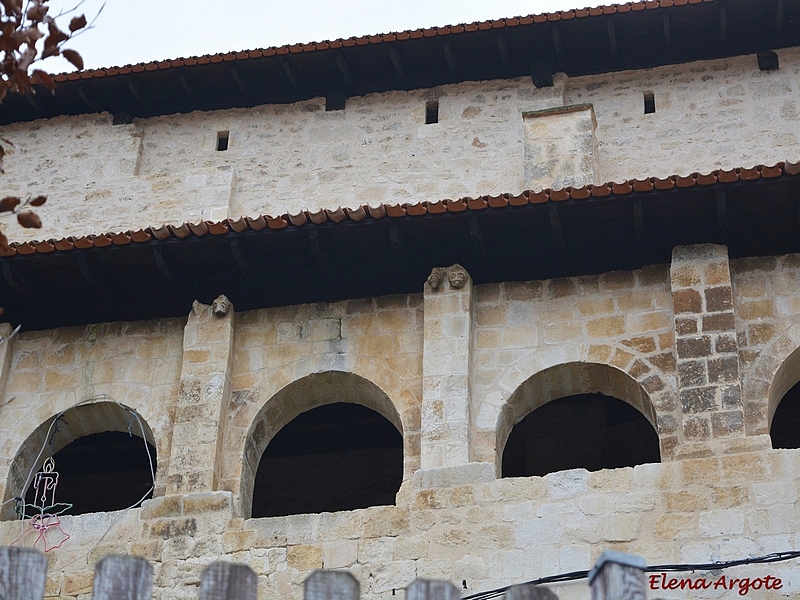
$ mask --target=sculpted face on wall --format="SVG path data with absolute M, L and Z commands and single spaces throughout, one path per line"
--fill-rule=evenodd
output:
M 433 291 L 438 291 L 445 279 L 447 279 L 452 289 L 460 289 L 464 287 L 469 279 L 469 275 L 465 269 L 457 264 L 446 268 L 442 267 L 435 267 L 432 271 L 427 280 L 428 284 Z

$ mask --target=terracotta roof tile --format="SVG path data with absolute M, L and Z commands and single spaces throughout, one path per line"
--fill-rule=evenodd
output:
M 575 200 L 587 199 L 587 198 L 591 197 L 591 192 L 588 186 L 583 186 L 579 188 L 570 188 L 570 194 L 571 198 Z
M 246 219 L 252 230 L 259 231 L 264 229 L 268 226 L 266 220 L 263 215 L 253 218 L 247 217 Z
M 111 240 L 114 245 L 125 245 L 130 244 L 132 240 L 130 236 L 124 233 L 113 234 L 109 235 L 109 239 Z
M 310 52 L 360 45 L 377 44 L 426 37 L 432 37 L 499 28 L 593 17 L 651 9 L 655 9 L 714 1 L 712 0 L 645 0 L 608 6 L 574 9 L 546 13 L 438 27 L 434 27 L 400 32 L 394 32 L 318 42 L 300 43 L 268 48 L 246 50 L 208 55 L 162 60 L 119 67 L 102 68 L 84 71 L 78 75 L 72 73 L 54 75 L 56 81 L 86 77 L 98 77 L 180 67 L 250 59 L 264 56 L 283 55 L 291 53 Z
M 64 238 L 59 240 L 55 240 L 54 243 L 56 250 L 61 251 L 66 251 L 74 249 L 75 245 L 69 238 Z
M 390 217 L 394 218 L 406 216 L 406 210 L 405 206 L 397 204 L 398 205 L 386 205 L 386 214 Z
M 671 189 L 675 187 L 675 181 L 674 177 L 668 177 L 663 179 L 659 178 L 655 178 L 654 185 L 655 189 L 660 190 L 666 190 Z
M 274 230 L 277 229 L 282 229 L 288 226 L 288 221 L 281 217 L 274 218 L 270 217 L 267 217 L 267 224 L 269 228 Z
M 549 190 L 544 190 L 535 193 L 531 192 L 528 195 L 528 201 L 532 204 L 536 204 L 545 203 L 549 201 Z
M 229 229 L 225 220 L 220 222 L 207 222 L 208 231 L 213 235 L 222 235 L 228 233 Z
M 305 225 L 308 221 L 308 217 L 304 211 L 294 214 L 288 213 L 287 217 L 290 223 L 295 226 L 300 226 Z
M 367 210 L 370 216 L 375 219 L 379 219 L 386 216 L 386 210 L 385 205 L 382 204 L 377 207 L 368 206 Z
M 407 205 L 407 211 L 410 216 L 419 216 L 427 214 L 427 208 L 424 203 L 419 203 L 411 205 Z
M 345 210 L 349 219 L 355 222 L 361 221 L 367 217 L 367 213 L 363 206 L 360 206 L 355 209 L 351 209 L 347 208 Z
M 327 216 L 323 208 L 319 210 L 314 212 L 309 211 L 308 215 L 311 221 L 315 224 L 321 224 L 327 221 Z
M 249 229 L 247 222 L 243 216 L 235 220 L 228 219 L 227 222 L 231 229 L 237 233 L 245 231 Z
M 612 189 L 610 184 L 606 183 L 601 185 L 591 187 L 591 193 L 593 197 L 605 197 L 611 195 Z
M 762 178 L 793 177 L 800 176 L 800 162 L 785 161 L 776 165 L 713 171 L 707 174 L 676 175 L 664 178 L 633 179 L 628 181 L 536 192 L 526 191 L 518 195 L 507 194 L 415 203 L 371 206 L 367 205 L 331 210 L 306 211 L 275 216 L 263 215 L 222 220 L 218 222 L 204 221 L 194 224 L 164 225 L 131 231 L 65 238 L 53 240 L 12 243 L 8 250 L 0 250 L 0 256 L 41 254 L 148 242 L 154 239 L 162 241 L 174 237 L 180 239 L 194 236 L 235 234 L 250 230 L 279 229 L 325 223 L 358 222 L 372 219 L 414 217 L 485 210 L 505 210 L 526 205 L 589 199 L 633 194 L 698 186 L 724 185 L 738 181 L 752 181 Z
M 326 210 L 325 212 L 328 219 L 329 220 L 335 223 L 343 222 L 347 217 L 345 211 L 339 206 L 336 210 Z
M 509 202 L 506 194 L 498 196 L 492 196 L 488 198 L 488 204 L 490 208 L 503 208 L 507 206 Z

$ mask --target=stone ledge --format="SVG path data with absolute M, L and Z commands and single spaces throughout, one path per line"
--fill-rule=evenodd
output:
M 496 480 L 497 476 L 494 463 L 481 462 L 477 463 L 469 463 L 452 467 L 446 467 L 427 470 L 417 470 L 413 476 L 413 484 L 416 489 L 445 488 L 488 482 Z

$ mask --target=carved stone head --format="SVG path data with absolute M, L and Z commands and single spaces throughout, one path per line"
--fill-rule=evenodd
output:
M 213 314 L 217 317 L 221 317 L 227 314 L 230 308 L 230 302 L 225 295 L 219 295 L 212 303 L 212 310 Z
M 430 286 L 432 290 L 436 290 L 440 287 L 444 280 L 446 273 L 445 268 L 439 267 L 435 267 L 432 271 L 427 280 L 427 282 Z
M 450 269 L 448 277 L 451 287 L 455 289 L 459 289 L 463 287 L 467 282 L 468 278 L 468 274 L 463 268 L 458 265 L 454 265 Z

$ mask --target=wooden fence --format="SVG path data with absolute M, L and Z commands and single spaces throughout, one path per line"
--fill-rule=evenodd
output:
M 108 555 L 96 564 L 93 586 L 92 600 L 151 600 L 153 569 L 145 558 L 123 555 Z M 644 558 L 608 551 L 603 553 L 589 577 L 592 600 L 645 600 Z M 48 559 L 39 551 L 27 548 L 0 547 L 0 600 L 43 600 Z M 248 565 L 229 562 L 214 562 L 202 571 L 198 600 L 257 600 L 257 575 Z M 360 585 L 353 575 L 346 571 L 313 571 L 304 584 L 304 600 L 360 600 Z M 406 587 L 406 600 L 461 600 L 461 593 L 457 587 L 446 581 L 417 579 Z M 558 600 L 556 594 L 544 587 L 525 584 L 510 587 L 505 593 L 505 600 Z

